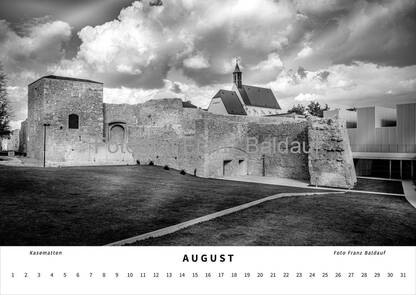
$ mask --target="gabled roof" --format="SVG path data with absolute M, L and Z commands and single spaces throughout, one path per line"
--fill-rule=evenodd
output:
M 246 113 L 237 95 L 234 91 L 224 90 L 220 89 L 217 93 L 213 98 L 221 98 L 224 105 L 226 109 L 228 114 L 237 115 L 246 115 Z
M 281 109 L 271 89 L 253 86 L 246 85 L 242 85 L 242 88 L 239 88 L 238 90 L 246 106 L 251 106 L 268 108 L 277 109 Z
M 99 84 L 103 84 L 104 83 L 85 79 L 80 79 L 76 78 L 59 76 L 53 75 L 47 75 L 49 76 L 44 76 L 29 84 L 29 86 L 43 79 L 48 79 L 63 80 L 72 81 L 83 82 Z

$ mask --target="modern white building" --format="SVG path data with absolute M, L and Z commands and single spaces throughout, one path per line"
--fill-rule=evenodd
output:
M 375 106 L 359 108 L 353 111 L 343 110 L 333 110 L 324 112 L 324 117 L 328 117 L 337 116 L 346 120 L 351 148 L 352 149 L 357 175 L 362 176 L 369 176 L 398 179 L 414 179 L 416 176 L 416 103 L 398 104 L 395 109 Z
M 281 113 L 282 111 L 272 90 L 271 89 L 247 85 L 242 85 L 242 73 L 239 66 L 237 62 L 233 74 L 233 83 L 232 90 L 220 90 L 214 95 L 208 108 L 208 112 L 219 114 L 228 115 L 267 116 Z

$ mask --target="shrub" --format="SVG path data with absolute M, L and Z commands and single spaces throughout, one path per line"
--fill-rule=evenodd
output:
M 170 170 L 169 166 L 167 165 L 166 165 L 162 168 L 165 170 Z
M 153 161 L 150 161 L 148 165 L 151 166 L 155 165 L 154 164 Z
M 180 173 L 182 175 L 186 175 L 186 172 L 183 170 L 181 170 Z

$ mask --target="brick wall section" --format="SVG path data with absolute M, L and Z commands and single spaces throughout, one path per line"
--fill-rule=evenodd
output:
M 309 163 L 310 181 L 312 185 L 346 188 L 353 188 L 354 184 L 357 182 L 350 145 L 345 121 L 338 119 L 320 119 L 311 117 L 309 120 L 309 129 L 308 133 L 310 146 Z

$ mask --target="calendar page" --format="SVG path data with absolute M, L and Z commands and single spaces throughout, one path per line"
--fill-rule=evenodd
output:
M 0 295 L 370 295 L 416 295 L 416 0 L 0 0 Z
M 346 294 L 411 295 L 416 294 L 416 249 L 412 247 L 393 248 L 389 247 L 319 247 L 314 249 L 305 247 L 152 247 L 119 249 L 115 248 L 29 247 L 2 247 L 1 258 L 0 295 L 69 294 L 234 294 Z

